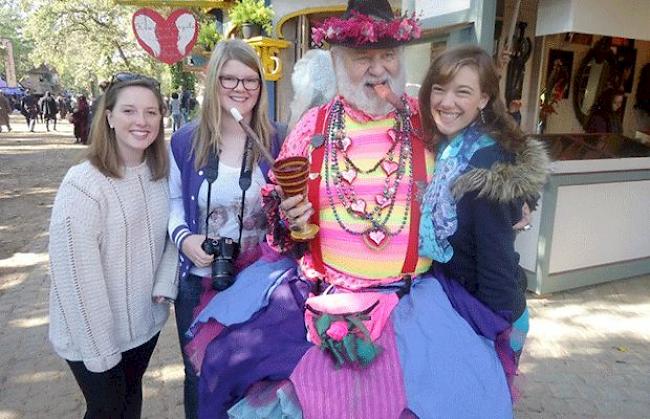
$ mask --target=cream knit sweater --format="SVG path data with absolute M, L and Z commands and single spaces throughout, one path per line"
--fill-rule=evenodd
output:
M 145 343 L 161 330 L 168 316 L 168 304 L 154 304 L 152 295 L 175 298 L 177 293 L 177 250 L 167 238 L 167 227 L 169 211 L 167 180 L 152 181 L 147 163 L 126 170 L 122 179 L 106 177 L 87 161 L 70 169 L 63 180 L 56 197 L 51 217 L 49 250 L 51 282 L 49 338 L 59 356 L 72 361 L 83 361 L 87 369 L 94 372 L 104 372 L 121 361 L 121 353 Z

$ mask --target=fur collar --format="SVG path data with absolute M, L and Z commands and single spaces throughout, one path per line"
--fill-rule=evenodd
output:
M 518 199 L 528 200 L 537 196 L 546 182 L 549 174 L 550 159 L 544 145 L 538 140 L 528 138 L 523 149 L 516 154 L 514 164 L 497 162 L 489 169 L 475 168 L 458 177 L 452 188 L 452 194 L 457 201 L 467 192 L 478 191 L 478 196 L 483 197 L 503 203 Z

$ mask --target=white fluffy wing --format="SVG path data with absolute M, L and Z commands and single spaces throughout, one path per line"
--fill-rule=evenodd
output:
M 196 20 L 192 14 L 187 13 L 179 16 L 176 22 L 176 26 L 178 30 L 178 38 L 177 47 L 182 56 L 186 55 L 186 48 L 193 38 L 196 28 Z
M 160 56 L 161 49 L 160 44 L 155 34 L 156 24 L 151 18 L 145 15 L 138 15 L 135 19 L 135 26 L 137 34 L 139 37 L 146 45 L 150 47 L 156 57 Z

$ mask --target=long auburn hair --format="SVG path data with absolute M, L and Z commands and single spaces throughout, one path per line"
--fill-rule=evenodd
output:
M 437 129 L 430 110 L 431 106 L 431 92 L 434 84 L 444 85 L 451 81 L 462 67 L 469 66 L 478 71 L 480 90 L 489 97 L 488 103 L 482 111 L 485 122 L 481 121 L 481 129 L 507 150 L 513 152 L 518 151 L 524 144 L 525 136 L 508 113 L 499 93 L 499 76 L 491 57 L 480 47 L 473 45 L 463 45 L 445 50 L 432 61 L 419 92 L 419 102 L 421 114 L 422 125 L 427 137 L 427 146 L 434 151 L 436 146 L 444 136 Z
M 151 171 L 153 180 L 159 180 L 167 177 L 169 169 L 168 153 L 165 144 L 163 118 L 165 107 L 163 99 L 158 89 L 152 82 L 145 79 L 136 79 L 116 82 L 109 87 L 102 97 L 93 118 L 90 134 L 90 146 L 88 152 L 88 159 L 100 172 L 109 177 L 116 178 L 122 178 L 123 164 L 120 158 L 114 130 L 109 127 L 106 110 L 112 111 L 121 92 L 128 87 L 142 87 L 150 90 L 157 99 L 160 116 L 159 132 L 154 142 L 145 149 L 144 157 Z
M 195 132 L 192 147 L 195 157 L 195 166 L 197 170 L 206 165 L 210 152 L 218 152 L 222 139 L 221 127 L 222 115 L 222 109 L 218 93 L 219 85 L 218 79 L 225 63 L 230 60 L 236 60 L 257 72 L 260 79 L 260 90 L 257 103 L 253 109 L 251 121 L 251 128 L 258 134 L 268 151 L 270 148 L 271 126 L 268 114 L 268 102 L 261 64 L 259 59 L 253 48 L 243 41 L 238 39 L 230 39 L 218 43 L 211 56 L 206 74 L 205 93 L 198 122 L 198 128 Z M 259 158 L 259 152 L 253 147 L 253 157 L 256 162 Z

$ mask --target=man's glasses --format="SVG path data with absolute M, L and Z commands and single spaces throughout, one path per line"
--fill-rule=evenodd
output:
M 260 86 L 260 78 L 252 78 L 240 79 L 235 77 L 229 76 L 220 76 L 219 79 L 220 85 L 225 89 L 233 90 L 238 86 L 240 82 L 241 82 L 245 90 L 252 91 L 257 90 Z
M 109 89 L 117 83 L 122 82 L 126 82 L 136 80 L 142 80 L 149 84 L 156 89 L 160 91 L 160 82 L 154 79 L 140 74 L 128 72 L 118 72 L 112 76 L 110 83 L 107 89 Z

